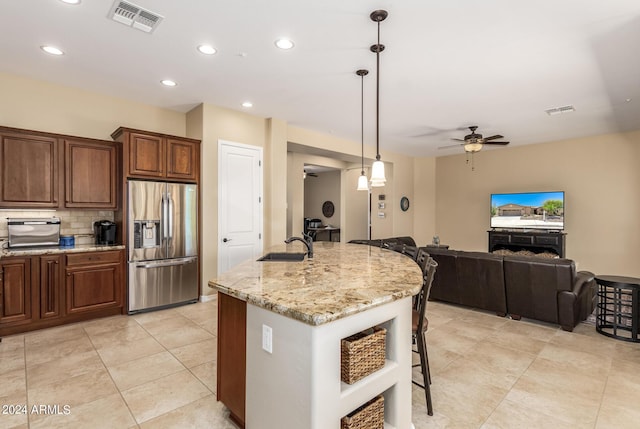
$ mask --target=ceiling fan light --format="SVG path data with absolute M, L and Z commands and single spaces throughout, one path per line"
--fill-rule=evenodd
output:
M 480 143 L 470 143 L 464 145 L 464 148 L 466 152 L 470 152 L 472 153 L 477 152 L 481 150 L 483 145 Z
M 367 175 L 363 174 L 359 176 L 357 188 L 358 191 L 368 191 L 369 189 L 368 184 L 368 180 Z
M 371 185 L 373 187 L 380 187 L 385 186 L 386 180 L 385 175 L 384 164 L 381 160 L 377 160 L 372 164 Z

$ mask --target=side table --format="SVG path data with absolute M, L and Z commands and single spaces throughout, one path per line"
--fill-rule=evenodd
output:
M 639 333 L 640 311 L 639 307 L 640 285 L 640 279 L 636 278 L 610 275 L 602 275 L 594 277 L 598 287 L 597 293 L 596 316 L 596 331 L 606 336 L 632 342 L 640 342 Z

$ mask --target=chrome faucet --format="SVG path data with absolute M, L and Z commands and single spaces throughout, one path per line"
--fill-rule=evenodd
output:
M 290 243 L 294 241 L 299 241 L 303 243 L 306 247 L 307 249 L 307 254 L 308 258 L 313 258 L 313 239 L 310 235 L 303 232 L 302 234 L 304 238 L 296 237 L 291 237 L 285 240 L 285 243 L 289 244 Z

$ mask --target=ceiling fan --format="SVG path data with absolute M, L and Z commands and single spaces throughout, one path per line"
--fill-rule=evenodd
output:
M 493 141 L 504 137 L 501 135 L 494 135 L 489 137 L 483 138 L 482 134 L 476 133 L 477 126 L 470 126 L 471 133 L 465 136 L 464 139 L 453 138 L 451 140 L 463 142 L 459 144 L 451 145 L 440 147 L 437 149 L 443 149 L 458 146 L 463 146 L 466 153 L 472 153 L 480 151 L 484 145 L 506 145 L 510 142 L 500 141 Z

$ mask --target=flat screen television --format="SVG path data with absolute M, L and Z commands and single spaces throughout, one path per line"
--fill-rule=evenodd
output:
M 564 191 L 556 192 L 538 192 L 516 193 L 491 194 L 491 228 L 514 229 L 564 230 L 564 208 L 565 204 Z

